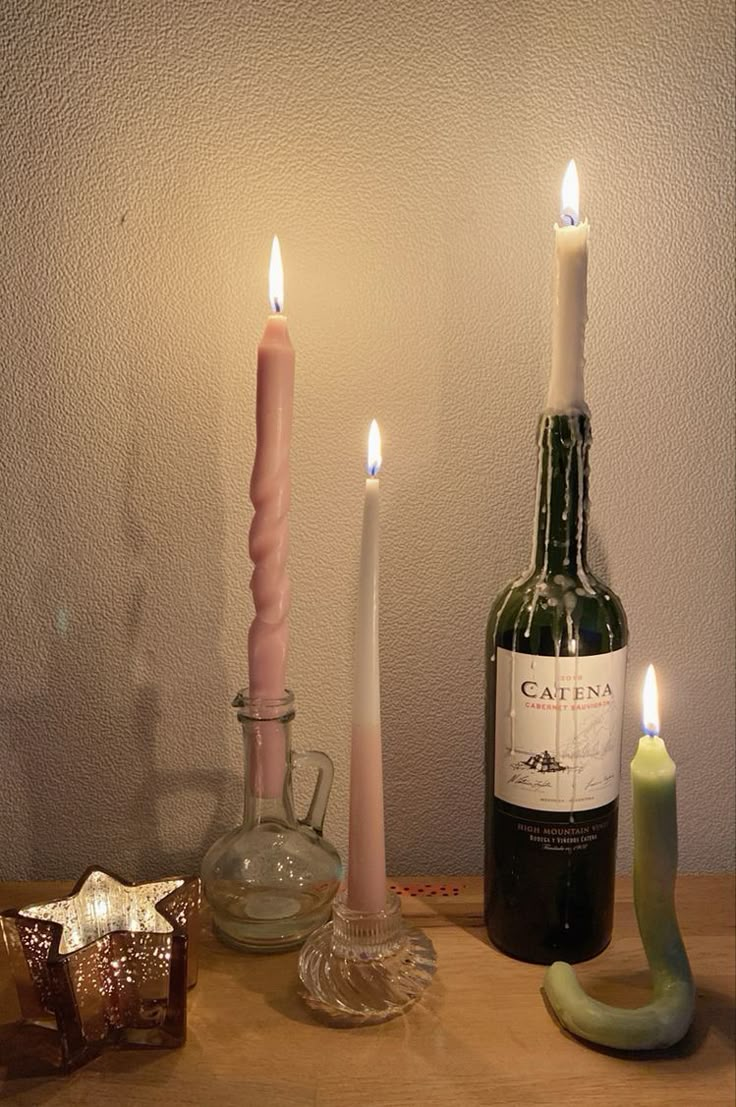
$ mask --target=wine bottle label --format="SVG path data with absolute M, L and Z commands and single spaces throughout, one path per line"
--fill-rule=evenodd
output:
M 552 657 L 519 653 L 497 648 L 496 669 L 495 796 L 515 805 L 542 811 L 580 811 L 598 808 L 616 799 L 619 793 L 621 736 L 623 719 L 626 647 L 613 652 L 587 657 Z

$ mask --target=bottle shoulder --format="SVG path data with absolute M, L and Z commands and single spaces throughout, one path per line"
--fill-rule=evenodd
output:
M 527 653 L 555 654 L 560 650 L 580 655 L 607 652 L 622 648 L 628 642 L 628 625 L 622 602 L 608 586 L 588 570 L 573 574 L 557 573 L 543 573 L 533 568 L 501 590 L 491 608 L 487 630 L 488 645 L 493 649 L 497 646 Z

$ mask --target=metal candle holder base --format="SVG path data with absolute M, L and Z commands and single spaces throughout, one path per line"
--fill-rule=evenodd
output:
M 403 1013 L 419 998 L 431 982 L 436 966 L 436 954 L 432 943 L 421 931 L 407 929 L 402 918 L 399 896 L 392 892 L 388 893 L 384 910 L 378 913 L 352 911 L 347 905 L 345 892 L 341 892 L 333 903 L 332 920 L 320 928 L 307 940 L 299 959 L 299 976 L 304 989 L 303 998 L 313 1011 L 334 1025 L 354 1026 L 382 1022 Z
M 3 912 L 0 916 L 24 1022 L 57 1029 L 61 1068 L 68 1071 L 97 1055 L 104 1046 L 174 1048 L 185 1043 L 187 991 L 196 981 L 198 920 L 200 891 L 197 877 L 179 877 L 143 884 L 130 883 L 97 866 L 85 871 L 69 897 Z

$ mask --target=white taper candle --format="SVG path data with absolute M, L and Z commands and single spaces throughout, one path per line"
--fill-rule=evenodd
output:
M 381 465 L 380 435 L 374 419 L 369 433 L 368 474 L 365 489 L 354 662 L 350 789 L 349 851 L 347 894 L 348 906 L 356 911 L 377 912 L 384 908 L 386 899 L 382 753 L 380 710 L 379 639 L 379 481 L 377 475 Z
M 570 161 L 563 179 L 561 225 L 555 225 L 555 262 L 552 359 L 547 408 L 554 413 L 586 412 L 584 385 L 584 345 L 587 316 L 587 272 L 589 223 L 585 220 L 579 224 L 579 187 L 575 161 Z

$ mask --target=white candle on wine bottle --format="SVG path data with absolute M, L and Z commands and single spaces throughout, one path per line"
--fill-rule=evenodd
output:
M 587 220 L 579 221 L 579 183 L 574 159 L 569 164 L 563 180 L 561 225 L 555 225 L 555 276 L 554 283 L 552 360 L 547 409 L 555 414 L 569 414 L 586 411 L 584 387 L 584 345 L 587 316 L 587 273 L 589 225 Z
M 384 910 L 386 898 L 385 854 L 378 628 L 379 542 L 379 472 L 382 460 L 379 429 L 375 419 L 370 427 L 361 548 L 356 637 L 355 641 L 350 784 L 349 856 L 347 890 L 347 904 L 352 910 L 374 913 Z

